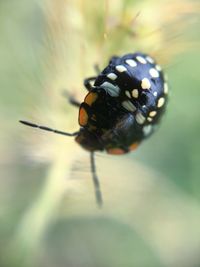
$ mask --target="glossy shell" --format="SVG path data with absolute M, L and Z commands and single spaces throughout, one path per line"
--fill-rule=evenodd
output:
M 82 128 L 77 140 L 82 146 L 91 151 L 106 149 L 109 154 L 122 154 L 131 151 L 137 147 L 139 143 L 147 137 L 153 132 L 163 113 L 167 102 L 168 86 L 165 80 L 161 68 L 150 56 L 140 53 L 128 54 L 121 57 L 112 57 L 107 67 L 97 76 L 92 89 L 86 96 L 84 101 L 81 105 L 79 113 L 79 123 Z M 90 137 L 91 141 L 85 139 Z

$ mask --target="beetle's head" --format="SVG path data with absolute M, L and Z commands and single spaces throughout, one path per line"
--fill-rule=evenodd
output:
M 85 149 L 92 152 L 93 151 L 100 151 L 104 149 L 104 147 L 99 138 L 92 132 L 91 132 L 84 128 L 82 128 L 76 138 L 76 142 L 78 143 Z

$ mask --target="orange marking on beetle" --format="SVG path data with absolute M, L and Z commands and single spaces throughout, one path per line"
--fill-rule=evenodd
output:
M 98 94 L 93 92 L 91 92 L 88 94 L 87 95 L 84 100 L 84 102 L 90 106 L 95 102 L 98 97 Z
M 134 143 L 129 146 L 129 150 L 132 151 L 136 149 L 137 149 L 137 148 L 139 145 L 139 143 Z
M 122 149 L 118 148 L 109 148 L 111 149 L 107 149 L 107 153 L 109 154 L 116 155 L 121 155 L 127 153 L 127 152 Z
M 87 124 L 88 120 L 88 115 L 86 111 L 82 106 L 79 111 L 79 123 L 81 126 L 85 126 Z

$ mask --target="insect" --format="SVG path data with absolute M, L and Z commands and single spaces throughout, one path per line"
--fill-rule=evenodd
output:
M 151 57 L 145 54 L 137 52 L 133 54 L 127 54 L 121 57 L 115 56 L 111 58 L 107 67 L 95 77 L 91 77 L 84 80 L 84 85 L 88 91 L 84 101 L 80 104 L 72 97 L 68 96 L 70 103 L 79 108 L 79 114 L 78 119 L 80 128 L 77 132 L 71 133 L 56 130 L 48 127 L 42 126 L 29 122 L 20 120 L 20 122 L 28 126 L 68 136 L 75 136 L 75 140 L 85 149 L 90 152 L 91 169 L 95 191 L 96 200 L 98 205 L 101 206 L 103 202 L 99 181 L 96 172 L 94 153 L 97 151 L 105 151 L 110 154 L 117 155 L 125 154 L 137 148 L 140 143 L 154 132 L 156 124 L 158 124 L 166 106 L 168 90 L 168 86 L 161 68 Z

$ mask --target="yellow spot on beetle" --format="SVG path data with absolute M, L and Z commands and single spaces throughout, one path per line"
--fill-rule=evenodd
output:
M 133 89 L 132 91 L 132 95 L 134 98 L 138 98 L 139 93 L 138 90 L 139 89 Z
M 154 117 L 157 113 L 156 111 L 151 111 L 149 114 L 150 117 Z
M 142 81 L 141 85 L 142 89 L 146 90 L 144 89 L 150 89 L 151 85 L 149 79 L 145 78 L 142 80 Z
M 159 108 L 163 106 L 165 102 L 165 100 L 162 96 L 161 98 L 159 98 L 157 106 Z

